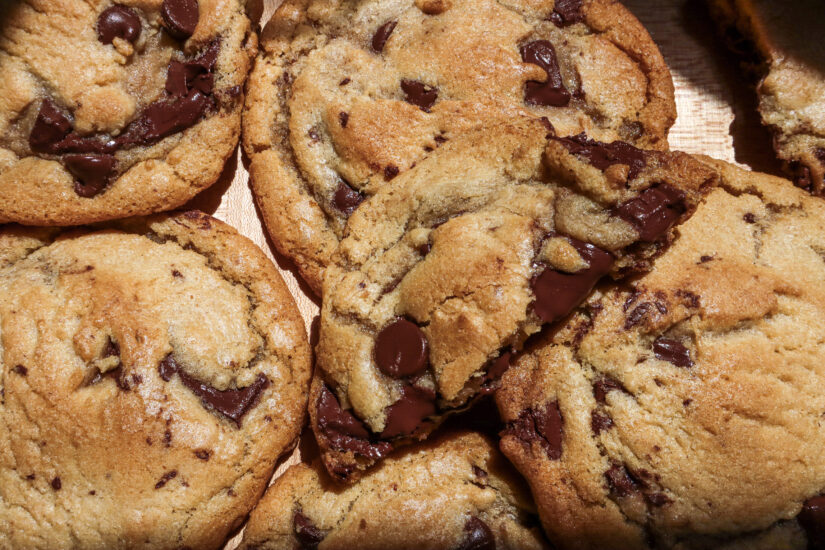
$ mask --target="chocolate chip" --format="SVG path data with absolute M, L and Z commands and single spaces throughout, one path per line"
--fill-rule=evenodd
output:
M 582 6 L 582 0 L 555 0 L 554 9 L 549 18 L 556 26 L 563 27 L 571 25 L 575 23 L 584 21 L 584 16 L 581 10 Z
M 656 357 L 661 360 L 669 362 L 678 367 L 689 368 L 694 364 L 690 356 L 690 352 L 680 341 L 663 337 L 659 337 L 654 341 L 653 350 Z
M 161 378 L 167 382 L 176 371 L 182 383 L 201 399 L 202 403 L 208 408 L 212 409 L 227 417 L 239 427 L 243 417 L 257 402 L 261 394 L 270 384 L 269 380 L 263 373 L 259 373 L 255 380 L 251 385 L 244 388 L 225 390 L 220 390 L 201 382 L 181 369 L 170 353 L 161 362 L 158 368 Z
M 615 164 L 628 165 L 628 180 L 633 180 L 646 165 L 647 153 L 624 142 L 620 141 L 605 143 L 589 139 L 583 132 L 574 136 L 558 138 L 553 138 L 561 144 L 572 154 L 586 159 L 592 165 L 602 171 Z
M 208 461 L 210 458 L 211 454 L 209 450 L 201 449 L 194 451 L 195 456 L 199 459 L 204 461 Z
M 346 112 L 340 112 L 339 115 L 339 121 L 342 128 L 346 128 L 349 118 L 349 114 Z
M 178 474 L 177 470 L 173 470 L 163 474 L 159 481 L 155 484 L 154 488 L 157 490 L 163 487 L 171 480 L 175 478 Z
M 36 476 L 36 475 L 32 473 L 33 474 L 28 474 L 26 477 L 27 480 L 35 480 Z
M 615 211 L 618 216 L 636 228 L 642 241 L 649 242 L 655 241 L 667 231 L 686 210 L 684 192 L 667 184 L 660 184 L 644 190 L 638 197 L 617 206 Z
M 50 483 L 52 488 L 56 491 L 60 491 L 62 487 L 62 483 L 60 477 L 56 477 L 52 479 Z
M 374 349 L 375 361 L 382 372 L 393 378 L 400 378 L 417 374 L 426 368 L 428 360 L 428 341 L 418 326 L 412 322 L 405 319 L 398 319 L 382 329 L 377 336 Z
M 26 367 L 22 365 L 17 365 L 13 368 L 14 372 L 21 376 L 25 377 L 26 376 L 28 371 Z
M 312 141 L 316 143 L 320 141 L 320 137 L 316 130 L 317 129 L 311 128 L 308 131 L 308 136 Z
M 597 435 L 603 431 L 609 430 L 614 424 L 611 417 L 599 411 L 593 410 L 591 413 L 591 428 L 594 434 Z
M 465 537 L 457 550 L 495 550 L 496 547 L 495 538 L 489 526 L 477 517 L 471 516 L 464 525 Z
M 327 386 L 323 386 L 316 404 L 317 427 L 333 448 L 344 451 L 351 451 L 357 454 L 373 459 L 378 459 L 386 455 L 393 447 L 387 442 L 372 443 L 368 440 L 369 433 L 361 421 L 356 418 L 351 412 L 342 409 L 337 399 Z
M 172 438 L 172 434 L 170 430 L 166 429 L 164 433 L 163 439 L 164 447 L 171 447 Z
M 438 95 L 438 89 L 427 85 L 419 81 L 405 79 L 401 81 L 401 87 L 405 94 L 405 99 L 407 102 L 417 106 L 426 112 L 430 112 L 430 109 L 437 99 Z
M 111 44 L 116 36 L 120 38 L 132 43 L 136 42 L 139 38 L 141 33 L 141 20 L 134 10 L 128 7 L 116 4 L 103 11 L 98 18 L 97 25 L 98 38 L 101 43 L 106 44 Z
M 555 133 L 555 129 L 554 127 L 547 117 L 540 117 L 539 122 L 545 127 L 548 132 L 547 137 L 552 137 Z
M 536 313 L 543 322 L 548 323 L 554 322 L 568 315 L 580 302 L 586 298 L 598 280 L 609 272 L 613 264 L 613 256 L 608 252 L 590 244 L 568 237 L 569 242 L 574 246 L 584 260 L 588 262 L 588 267 L 576 273 L 564 273 L 548 267 L 531 280 L 531 287 L 535 296 L 533 308 Z
M 53 145 L 59 142 L 69 134 L 72 129 L 72 125 L 68 117 L 62 113 L 51 99 L 47 98 L 41 104 L 39 112 L 32 129 L 29 138 L 30 147 L 37 152 L 50 152 Z
M 563 421 L 557 401 L 553 401 L 543 409 L 525 409 L 515 421 L 509 422 L 502 435 L 510 435 L 516 437 L 529 446 L 535 441 L 539 442 L 550 460 L 557 460 L 561 458 L 563 445 Z
M 384 169 L 384 177 L 385 181 L 389 181 L 399 174 L 399 169 L 396 165 L 388 164 Z
M 135 121 L 133 129 L 134 135 L 131 140 L 135 142 L 151 143 L 188 128 L 196 123 L 214 103 L 213 99 L 193 88 L 185 97 L 177 98 L 167 101 L 159 101 L 148 105 L 139 118 Z
M 325 537 L 323 533 L 318 529 L 310 519 L 299 511 L 296 511 L 293 516 L 293 527 L 295 535 L 299 542 L 301 550 L 315 550 Z
M 754 214 L 749 212 L 743 215 L 743 220 L 747 223 L 752 224 L 756 223 L 756 218 Z
M 486 377 L 490 380 L 497 380 L 509 369 L 511 360 L 513 353 L 508 351 L 500 354 L 500 355 L 493 363 L 493 364 L 487 372 Z
M 166 28 L 170 35 L 178 39 L 185 39 L 193 34 L 197 26 L 199 19 L 199 5 L 198 0 L 163 0 L 161 14 Z
M 395 436 L 412 434 L 419 428 L 427 417 L 434 415 L 436 411 L 435 402 L 435 391 L 410 385 L 404 385 L 401 390 L 401 398 L 386 409 L 386 425 L 381 434 L 381 438 L 390 438 Z
M 700 263 L 706 263 L 712 260 L 713 260 L 713 256 L 707 255 L 702 255 L 700 258 L 699 264 Z
M 632 476 L 624 465 L 614 463 L 605 473 L 609 488 L 612 494 L 619 497 L 626 497 L 640 490 L 638 480 Z
M 351 215 L 364 199 L 364 196 L 359 192 L 354 189 L 342 180 L 339 184 L 333 198 L 333 206 L 347 216 Z
M 803 505 L 802 509 L 797 518 L 800 525 L 805 532 L 808 540 L 808 550 L 821 550 L 825 549 L 825 495 L 819 495 L 806 500 Z
M 373 37 L 371 42 L 373 50 L 378 53 L 382 52 L 387 41 L 397 24 L 397 21 L 388 21 L 378 28 Z
M 619 390 L 617 391 L 627 392 L 623 385 L 617 380 L 609 376 L 605 376 L 598 379 L 593 385 L 594 396 L 597 402 L 601 404 L 605 404 L 607 395 L 610 391 Z
M 672 499 L 665 494 L 661 492 L 645 491 L 644 496 L 645 500 L 652 506 L 657 507 L 661 507 L 673 502 Z
M 432 247 L 429 243 L 424 243 L 417 248 L 417 250 L 422 256 L 426 256 L 430 252 Z
M 102 358 L 115 357 L 120 357 L 120 349 L 118 344 L 110 338 L 107 338 L 107 342 L 102 353 Z
M 569 103 L 571 95 L 564 85 L 554 47 L 548 40 L 537 40 L 524 45 L 520 50 L 523 62 L 537 65 L 543 69 L 547 76 L 545 82 L 533 81 L 527 81 L 525 89 L 525 100 L 527 104 L 562 107 Z
M 102 192 L 108 185 L 114 172 L 116 161 L 114 156 L 107 154 L 102 155 L 86 154 L 79 154 L 75 155 L 65 155 L 64 161 L 69 172 L 78 179 L 74 184 L 74 190 L 77 195 L 84 198 L 91 198 Z
M 344 86 L 351 82 L 351 79 L 348 77 L 346 77 L 339 82 L 339 86 Z

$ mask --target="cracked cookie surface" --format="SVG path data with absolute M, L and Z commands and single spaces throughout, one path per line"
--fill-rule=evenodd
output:
M 825 195 L 825 46 L 822 41 L 810 38 L 825 33 L 825 19 L 822 15 L 823 4 L 817 0 L 799 0 L 792 2 L 777 2 L 769 0 L 709 0 L 712 12 L 720 25 L 732 50 L 742 58 L 743 65 L 760 78 L 757 88 L 759 103 L 758 107 L 763 123 L 770 128 L 774 136 L 773 145 L 787 172 L 793 177 L 796 184 L 817 195 Z
M 9 0 L 0 7 L 0 149 L 0 222 L 17 222 L 29 225 L 75 225 L 175 209 L 216 181 L 238 141 L 244 84 L 258 41 L 251 29 L 241 0 L 139 0 L 74 2 L 66 0 Z
M 505 374 L 495 398 L 506 424 L 500 447 L 530 483 L 547 534 L 558 549 L 821 549 L 825 536 L 825 431 L 823 427 L 825 358 L 825 204 L 780 179 L 704 159 L 722 173 L 720 186 L 709 194 L 691 219 L 678 228 L 678 239 L 646 275 L 622 286 L 607 286 L 597 292 L 556 333 L 548 333 Z
M 249 82 L 244 118 L 244 146 L 251 159 L 250 171 L 253 188 L 268 229 L 280 251 L 294 260 L 313 290 L 321 292 L 323 272 L 344 232 L 347 219 L 362 200 L 464 131 L 522 116 L 547 117 L 560 136 L 584 133 L 606 143 L 621 139 L 643 148 L 667 149 L 666 134 L 676 115 L 671 76 L 658 50 L 643 27 L 620 3 L 609 0 L 565 1 L 423 0 L 399 2 L 384 0 L 365 1 L 289 0 L 280 7 L 262 33 L 260 54 Z
M 271 486 L 252 514 L 244 532 L 243 549 L 291 549 L 296 548 L 347 549 L 351 548 L 396 550 L 424 548 L 432 550 L 478 549 L 523 550 L 549 549 L 535 518 L 535 509 L 524 483 L 488 438 L 473 432 L 452 432 L 388 458 L 381 467 L 363 478 L 357 484 L 342 490 L 330 480 L 320 463 L 294 465 Z
M 583 137 L 555 138 L 540 121 L 524 120 L 519 124 L 499 126 L 463 134 L 377 192 L 354 212 L 333 263 L 326 272 L 316 361 L 324 380 L 316 385 L 310 399 L 311 421 L 331 474 L 349 482 L 398 443 L 425 436 L 450 412 L 464 407 L 478 395 L 493 392 L 499 376 L 507 367 L 511 349 L 517 349 L 542 326 L 565 318 L 603 276 L 619 278 L 641 271 L 668 245 L 677 224 L 688 217 L 703 194 L 715 183 L 715 173 L 685 154 L 638 150 L 621 142 L 603 144 Z
M 268 484 L 277 457 L 293 446 L 303 424 L 310 371 L 310 352 L 302 320 L 277 270 L 259 249 L 229 226 L 196 211 L 71 230 L 28 229 L 10 225 L 0 229 L 0 548 L 220 548 L 229 532 L 240 524 Z

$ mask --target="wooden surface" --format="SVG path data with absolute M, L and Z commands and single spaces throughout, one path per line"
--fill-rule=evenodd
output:
M 735 60 L 717 37 L 703 0 L 625 0 L 624 4 L 641 20 L 659 46 L 671 71 L 675 83 L 678 118 L 669 135 L 671 148 L 693 153 L 701 153 L 763 171 L 778 173 L 768 134 L 761 126 L 755 110 L 756 101 L 753 89 L 739 71 Z M 319 301 L 299 278 L 291 262 L 278 254 L 265 232 L 250 190 L 242 153 L 238 150 L 228 163 L 219 181 L 189 203 L 189 207 L 201 209 L 229 223 L 260 246 L 276 263 L 292 293 L 303 316 L 308 331 L 313 318 L 318 314 Z M 300 453 L 298 449 L 279 464 L 275 477 L 291 464 L 300 460 Z M 268 19 L 280 0 L 265 0 L 264 20 Z M 235 547 L 241 534 L 229 543 L 228 548 Z

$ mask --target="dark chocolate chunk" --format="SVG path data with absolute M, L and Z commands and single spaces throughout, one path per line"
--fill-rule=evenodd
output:
M 301 550 L 315 550 L 325 537 L 323 533 L 319 530 L 311 520 L 300 511 L 296 511 L 293 516 L 293 527 L 295 535 L 299 542 Z
M 626 497 L 640 490 L 638 480 L 632 476 L 625 466 L 614 462 L 609 469 L 604 473 L 611 493 L 619 497 Z
M 477 517 L 471 516 L 467 521 L 464 528 L 465 533 L 465 537 L 457 550 L 495 550 L 496 547 L 495 538 L 489 526 Z
M 167 93 L 174 97 L 186 97 L 191 90 L 197 90 L 207 95 L 213 93 L 214 83 L 214 77 L 213 73 L 220 49 L 220 40 L 213 40 L 206 49 L 196 57 L 188 61 L 183 62 L 175 60 L 170 61 L 167 71 L 167 78 L 165 86 Z
M 678 367 L 689 368 L 693 366 L 693 362 L 691 358 L 689 350 L 678 340 L 662 337 L 658 337 L 653 344 L 653 350 L 656 357 L 661 360 L 669 362 Z
M 638 197 L 616 206 L 616 214 L 636 228 L 642 241 L 653 242 L 666 233 L 682 214 L 686 211 L 685 196 L 682 191 L 667 184 L 660 184 L 644 190 Z
M 193 88 L 185 97 L 177 98 L 167 101 L 158 101 L 148 105 L 139 118 L 130 127 L 131 132 L 126 133 L 128 143 L 151 143 L 188 128 L 195 124 L 214 103 L 212 98 Z
M 165 486 L 168 482 L 176 477 L 178 473 L 176 470 L 171 470 L 171 471 L 164 473 L 160 479 L 155 485 L 154 487 L 156 490 L 160 489 Z
M 351 79 L 348 77 L 346 77 L 339 82 L 339 86 L 344 86 L 351 82 Z
M 621 141 L 616 141 L 609 143 L 604 143 L 589 139 L 583 132 L 574 136 L 558 138 L 553 138 L 560 143 L 572 154 L 587 159 L 590 164 L 602 171 L 615 164 L 628 165 L 628 180 L 633 180 L 645 166 L 647 154 L 641 150 Z
M 28 371 L 26 367 L 22 365 L 16 365 L 13 369 L 15 373 L 16 373 L 21 376 L 25 377 L 26 376 Z
M 339 121 L 342 128 L 346 128 L 349 118 L 349 114 L 343 111 L 339 113 Z
M 535 298 L 533 309 L 542 321 L 546 323 L 554 322 L 566 316 L 585 299 L 600 278 L 609 272 L 613 264 L 614 258 L 610 253 L 590 244 L 568 237 L 568 239 L 577 250 L 583 259 L 588 262 L 589 267 L 576 273 L 566 273 L 547 268 L 532 279 L 531 285 Z
M 652 506 L 657 507 L 661 507 L 673 502 L 672 499 L 665 494 L 661 492 L 650 491 L 646 491 L 644 494 L 645 500 Z
M 582 6 L 582 0 L 555 0 L 554 9 L 549 18 L 556 26 L 563 27 L 584 21 L 584 16 L 581 10 Z
M 611 417 L 606 414 L 596 410 L 593 410 L 591 414 L 591 428 L 594 434 L 597 435 L 603 431 L 609 430 L 614 425 Z
M 537 40 L 524 45 L 520 50 L 523 62 L 537 65 L 545 71 L 547 77 L 544 82 L 534 81 L 527 81 L 525 89 L 525 103 L 536 105 L 562 107 L 569 103 L 571 96 L 570 92 L 565 88 L 554 47 L 548 40 Z
M 482 385 L 479 391 L 480 394 L 485 395 L 492 393 L 496 388 L 496 383 L 510 367 L 510 362 L 513 355 L 512 351 L 504 351 L 491 364 L 483 378 Z
M 333 206 L 347 216 L 351 215 L 364 199 L 364 196 L 342 180 L 339 184 L 333 198 Z
M 381 434 L 381 438 L 389 438 L 401 435 L 408 435 L 414 433 L 423 423 L 427 417 L 434 415 L 436 411 L 435 402 L 435 391 L 411 385 L 405 385 L 401 391 L 401 398 L 386 409 L 386 425 Z
M 749 212 L 743 215 L 743 220 L 747 223 L 752 224 L 756 223 L 756 216 L 752 213 Z
M 396 165 L 388 164 L 384 169 L 384 177 L 385 181 L 389 181 L 399 174 L 399 169 Z
M 141 20 L 134 10 L 128 7 L 116 4 L 103 11 L 98 18 L 97 25 L 98 38 L 101 43 L 106 44 L 111 44 L 116 37 L 120 38 L 132 43 L 136 42 L 139 38 L 141 33 Z
M 825 550 L 825 495 L 820 495 L 808 499 L 803 503 L 803 507 L 798 516 L 798 522 L 805 532 L 808 540 L 808 550 Z
M 563 443 L 563 420 L 557 401 L 552 401 L 543 410 L 531 409 L 524 410 L 515 421 L 509 422 L 502 435 L 511 435 L 519 439 L 530 447 L 533 441 L 538 441 L 551 461 L 561 459 Z
M 368 440 L 369 433 L 361 421 L 356 418 L 351 412 L 342 409 L 337 399 L 327 386 L 323 386 L 316 405 L 317 424 L 319 430 L 333 448 L 343 451 L 351 451 L 357 454 L 373 459 L 378 459 L 386 455 L 393 447 L 387 442 L 372 443 Z
M 74 192 L 81 197 L 91 198 L 102 192 L 108 185 L 114 172 L 116 162 L 114 156 L 107 154 L 100 155 L 90 154 L 65 155 L 64 161 L 69 172 L 78 179 L 74 184 Z
M 170 353 L 161 362 L 158 368 L 161 378 L 166 381 L 170 380 L 173 374 L 177 372 L 181 382 L 200 398 L 203 404 L 227 417 L 239 426 L 244 415 L 255 405 L 261 394 L 269 385 L 269 380 L 263 373 L 259 373 L 255 380 L 251 385 L 244 388 L 224 390 L 219 390 L 201 382 L 181 369 Z
M 110 338 L 108 338 L 102 354 L 103 358 L 113 357 L 117 356 L 118 358 L 120 355 L 120 350 L 119 346 L 115 341 Z
M 382 52 L 387 41 L 397 24 L 397 21 L 388 21 L 378 28 L 373 37 L 371 43 L 373 50 L 378 53 Z
M 194 451 L 195 456 L 199 459 L 204 461 L 208 461 L 210 458 L 211 454 L 209 450 L 201 449 Z
M 619 391 L 626 392 L 626 390 L 620 382 L 613 378 L 606 376 L 598 379 L 593 385 L 594 396 L 597 402 L 601 404 L 605 404 L 607 394 L 611 391 L 617 390 Z
M 199 19 L 199 5 L 198 0 L 163 0 L 161 13 L 164 24 L 170 35 L 178 39 L 185 39 L 193 34 L 197 26 Z
M 62 483 L 60 477 L 56 477 L 52 479 L 50 483 L 52 488 L 56 491 L 61 490 L 62 486 Z
M 29 144 L 33 151 L 40 152 L 50 152 L 53 146 L 65 138 L 72 131 L 72 124 L 68 117 L 61 112 L 52 100 L 47 97 L 42 103 L 29 137 Z
M 401 87 L 406 96 L 405 99 L 407 102 L 417 106 L 427 113 L 438 98 L 438 89 L 427 85 L 419 81 L 405 79 L 401 81 Z
M 412 322 L 405 319 L 398 319 L 382 329 L 377 336 L 374 349 L 375 359 L 380 370 L 390 377 L 399 378 L 420 373 L 426 367 L 428 360 L 428 342 L 420 328 Z

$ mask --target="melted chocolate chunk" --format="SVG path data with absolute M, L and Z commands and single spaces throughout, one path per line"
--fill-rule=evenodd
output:
M 800 525 L 804 530 L 808 539 L 808 550 L 825 550 L 825 495 L 820 495 L 812 498 L 805 501 L 797 519 Z
M 369 438 L 369 433 L 363 423 L 350 412 L 342 409 L 337 399 L 327 386 L 323 386 L 316 404 L 317 423 L 319 430 L 332 447 L 341 451 L 350 451 L 371 459 L 380 459 L 392 450 L 392 446 L 386 442 L 370 443 Z
M 510 362 L 513 355 L 512 351 L 507 351 L 500 354 L 500 356 L 493 361 L 484 376 L 481 387 L 479 391 L 480 395 L 486 395 L 495 391 L 497 385 L 495 384 L 509 368 L 511 364 Z
M 525 99 L 526 103 L 534 105 L 563 107 L 569 103 L 571 95 L 564 85 L 554 47 L 548 40 L 537 40 L 524 45 L 520 50 L 523 62 L 537 65 L 545 71 L 547 77 L 545 82 L 533 81 L 527 81 L 525 89 Z
M 549 18 L 556 26 L 563 27 L 584 21 L 584 16 L 581 10 L 582 6 L 582 0 L 555 0 L 554 9 Z
M 617 206 L 616 214 L 636 228 L 642 241 L 653 242 L 667 232 L 670 228 L 686 210 L 684 192 L 667 184 L 659 184 L 644 191 L 637 197 Z
M 582 133 L 575 136 L 559 138 L 554 138 L 566 148 L 570 153 L 587 159 L 590 164 L 602 171 L 615 164 L 628 165 L 628 180 L 633 180 L 645 166 L 647 154 L 643 151 L 621 141 L 606 143 L 588 139 L 586 134 Z
M 552 401 L 543 410 L 531 409 L 524 410 L 515 421 L 509 422 L 502 435 L 510 435 L 519 439 L 530 447 L 533 441 L 538 441 L 551 461 L 561 459 L 563 439 L 563 420 L 557 401 Z
M 78 179 L 74 184 L 74 192 L 81 197 L 91 198 L 102 192 L 108 185 L 114 172 L 116 162 L 114 156 L 106 154 L 100 155 L 88 154 L 66 155 L 63 160 L 69 172 Z
M 495 538 L 489 526 L 477 517 L 471 516 L 464 526 L 465 537 L 457 550 L 495 550 L 496 547 Z
M 301 550 L 315 550 L 325 537 L 324 535 L 307 516 L 303 515 L 301 511 L 296 511 L 293 516 L 293 528 L 295 535 L 299 542 Z
M 333 198 L 333 206 L 347 216 L 351 215 L 364 199 L 365 197 L 342 180 L 339 184 Z
M 180 40 L 190 37 L 194 32 L 197 26 L 199 19 L 199 5 L 198 0 L 163 0 L 161 13 L 164 24 L 170 35 Z
M 693 366 L 693 362 L 690 356 L 689 350 L 678 340 L 660 337 L 653 342 L 653 350 L 656 357 L 661 360 L 669 362 L 678 367 L 689 368 Z
M 425 369 L 428 361 L 428 342 L 423 333 L 417 325 L 405 319 L 398 319 L 382 329 L 377 336 L 374 351 L 376 363 L 382 372 L 393 378 L 400 378 L 417 374 Z
M 594 410 L 591 414 L 591 428 L 594 434 L 597 435 L 603 431 L 609 430 L 614 425 L 611 417 L 599 411 Z
M 53 146 L 65 138 L 72 131 L 72 124 L 68 117 L 61 112 L 56 105 L 51 99 L 47 98 L 42 103 L 37 117 L 29 137 L 29 144 L 33 151 L 45 153 L 51 152 Z
M 620 497 L 626 497 L 640 490 L 638 480 L 632 476 L 625 466 L 615 463 L 613 463 L 609 469 L 604 473 L 607 480 L 610 491 L 613 495 Z
M 407 102 L 417 106 L 426 112 L 430 112 L 430 109 L 437 99 L 438 95 L 438 89 L 427 85 L 419 81 L 405 79 L 401 81 L 401 87 L 405 94 L 405 99 Z
M 186 96 L 193 90 L 197 90 L 207 95 L 212 93 L 214 88 L 214 78 L 213 71 L 220 48 L 220 42 L 216 40 L 211 43 L 204 52 L 197 57 L 189 61 L 182 62 L 175 60 L 171 61 L 168 67 L 165 88 L 169 96 L 181 98 Z
M 568 237 L 569 241 L 577 250 L 583 259 L 588 262 L 589 267 L 576 273 L 566 273 L 547 268 L 532 279 L 531 285 L 535 298 L 533 309 L 544 323 L 554 322 L 566 316 L 586 298 L 598 280 L 609 272 L 613 264 L 614 259 L 610 253 L 590 244 Z
M 137 143 L 150 143 L 158 141 L 170 135 L 181 131 L 190 127 L 196 123 L 214 103 L 213 99 L 193 88 L 185 97 L 164 101 L 155 102 L 146 107 L 142 114 L 130 127 L 131 132 L 126 134 L 128 142 Z
M 436 410 L 435 403 L 436 392 L 411 385 L 405 385 L 401 391 L 401 398 L 386 409 L 387 418 L 385 427 L 381 434 L 381 438 L 389 438 L 401 435 L 413 434 L 423 423 L 426 418 L 435 414 Z
M 233 421 L 239 427 L 243 417 L 257 402 L 261 394 L 269 385 L 269 380 L 263 373 L 259 373 L 255 380 L 250 386 L 233 390 L 220 390 L 201 382 L 181 369 L 170 353 L 161 362 L 158 368 L 160 376 L 164 381 L 169 381 L 174 373 L 178 374 L 182 383 L 200 398 L 205 407 L 215 410 Z
M 626 390 L 620 382 L 613 378 L 605 376 L 596 381 L 593 385 L 594 396 L 597 402 L 601 404 L 605 404 L 607 394 L 611 391 L 617 390 L 619 391 L 626 392 Z
M 382 52 L 388 39 L 392 33 L 397 24 L 397 21 L 388 21 L 378 28 L 373 37 L 371 43 L 373 50 L 378 53 Z
M 98 18 L 97 25 L 98 38 L 101 43 L 106 44 L 111 44 L 115 38 L 120 38 L 132 43 L 136 42 L 139 38 L 141 33 L 141 20 L 134 10 L 128 7 L 116 4 L 103 11 Z

